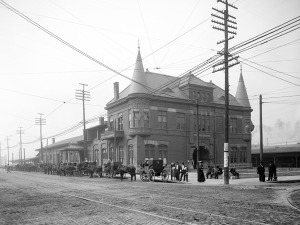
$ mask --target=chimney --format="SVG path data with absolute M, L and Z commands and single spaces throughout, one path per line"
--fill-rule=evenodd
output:
M 56 143 L 55 142 L 55 138 L 52 138 L 52 144 Z
M 99 120 L 99 125 L 104 125 L 104 117 L 100 117 Z
M 115 82 L 114 85 L 114 99 L 115 101 L 119 99 L 119 82 Z

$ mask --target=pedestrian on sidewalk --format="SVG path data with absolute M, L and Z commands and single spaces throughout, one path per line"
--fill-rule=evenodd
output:
M 7 169 L 7 173 L 11 173 L 9 164 L 8 163 Z
M 265 182 L 265 168 L 262 161 L 261 161 L 257 168 L 257 174 L 259 174 L 259 181 L 261 182 Z
M 179 182 L 180 181 L 182 181 L 182 177 L 184 182 L 186 180 L 186 176 L 187 168 L 184 164 L 184 162 L 182 162 L 181 169 L 180 173 L 181 173 Z
M 175 177 L 178 182 L 179 180 L 180 176 L 179 178 L 180 174 L 181 166 L 180 166 L 178 161 L 177 160 L 175 167 Z
M 205 182 L 205 178 L 203 170 L 204 169 L 203 164 L 202 160 L 201 162 L 200 160 L 198 163 L 198 182 Z
M 274 168 L 273 163 L 274 162 L 270 161 L 268 167 L 268 180 L 266 181 L 272 181 L 273 180 L 274 172 Z
M 175 179 L 173 180 L 177 179 L 175 177 L 175 164 L 173 161 L 171 164 L 171 180 Z
M 213 174 L 213 169 L 212 168 L 209 164 L 208 166 L 208 169 L 206 173 L 206 179 L 208 179 L 209 175 L 211 179 Z

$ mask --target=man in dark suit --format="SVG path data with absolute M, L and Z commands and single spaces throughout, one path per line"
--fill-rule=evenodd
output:
M 261 161 L 257 168 L 257 174 L 259 174 L 259 181 L 261 182 L 265 182 L 265 169 L 262 161 Z
M 181 167 L 179 164 L 179 163 L 177 160 L 175 167 L 175 177 L 178 182 L 179 180 L 179 178 Z

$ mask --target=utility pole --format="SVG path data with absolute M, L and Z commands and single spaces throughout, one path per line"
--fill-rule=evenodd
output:
M 198 97 L 196 100 L 196 121 L 197 137 L 197 162 L 196 160 L 197 165 L 196 163 L 197 167 L 196 165 L 197 171 L 197 180 L 199 176 L 199 163 L 198 163 L 200 155 L 200 148 L 199 144 L 200 146 L 199 129 L 199 117 L 198 102 Z
M 25 160 L 25 148 L 23 148 L 23 153 L 24 151 L 23 155 L 24 159 Z M 25 165 L 25 161 L 24 162 Z
M 260 93 L 259 97 L 259 101 L 260 117 L 260 161 L 263 161 L 263 131 L 262 116 L 262 96 Z
M 0 167 L 2 166 L 2 162 L 1 149 L 2 151 L 1 146 L 1 141 L 0 143 Z
M 84 162 L 87 158 L 87 138 L 86 129 L 85 112 L 85 101 L 90 101 L 90 92 L 85 90 L 85 86 L 89 86 L 86 84 L 79 83 L 81 86 L 82 84 L 82 90 L 76 90 L 76 91 L 75 95 L 77 100 L 81 100 L 83 105 L 83 123 L 84 129 L 83 133 L 84 137 L 84 145 L 83 158 Z
M 15 131 L 18 132 L 16 133 L 20 135 L 20 142 L 19 157 L 19 163 L 21 166 L 22 154 L 22 134 L 24 134 L 24 130 L 22 130 L 22 127 L 19 127 L 19 130 Z
M 225 70 L 225 122 L 224 155 L 224 184 L 229 184 L 229 68 L 240 63 L 238 61 L 238 57 L 232 57 L 229 52 L 228 41 L 234 38 L 234 36 L 228 37 L 228 33 L 236 35 L 236 31 L 229 30 L 229 28 L 235 30 L 238 28 L 233 25 L 236 25 L 237 23 L 231 19 L 237 19 L 229 14 L 228 7 L 233 7 L 231 8 L 237 9 L 238 8 L 228 2 L 228 0 L 218 0 L 216 1 L 225 4 L 225 10 L 221 10 L 213 8 L 211 8 L 219 14 L 212 13 L 211 15 L 216 18 L 222 20 L 222 22 L 213 19 L 211 22 L 224 27 L 217 27 L 213 25 L 213 29 L 219 30 L 224 32 L 225 38 L 224 40 L 217 42 L 217 44 L 224 43 L 224 51 L 218 53 L 224 55 L 224 60 L 220 63 L 215 64 L 213 67 L 213 73 L 218 71 Z M 221 65 L 225 66 L 216 70 L 215 67 Z M 236 62 L 229 65 L 229 61 L 236 60 Z
M 8 166 L 9 164 L 9 140 L 8 135 L 6 139 L 7 141 L 7 145 L 8 157 L 7 155 L 8 159 Z
M 41 148 L 40 153 L 41 160 L 43 160 L 43 149 L 42 134 L 42 126 L 45 125 L 46 125 L 46 119 L 45 119 L 41 117 L 45 114 L 41 113 L 37 113 L 41 116 L 39 118 L 35 118 L 35 125 L 39 125 L 40 127 L 40 147 L 41 145 L 40 150 Z

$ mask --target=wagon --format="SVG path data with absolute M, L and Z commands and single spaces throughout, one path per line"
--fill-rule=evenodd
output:
M 149 166 L 146 164 L 141 164 L 140 173 L 140 179 L 143 181 L 149 181 L 153 182 L 153 181 L 158 178 L 155 177 L 159 177 L 163 180 L 161 181 L 168 181 L 169 177 L 169 173 L 166 168 L 167 165 L 163 165 L 163 160 L 153 160 L 149 162 Z

